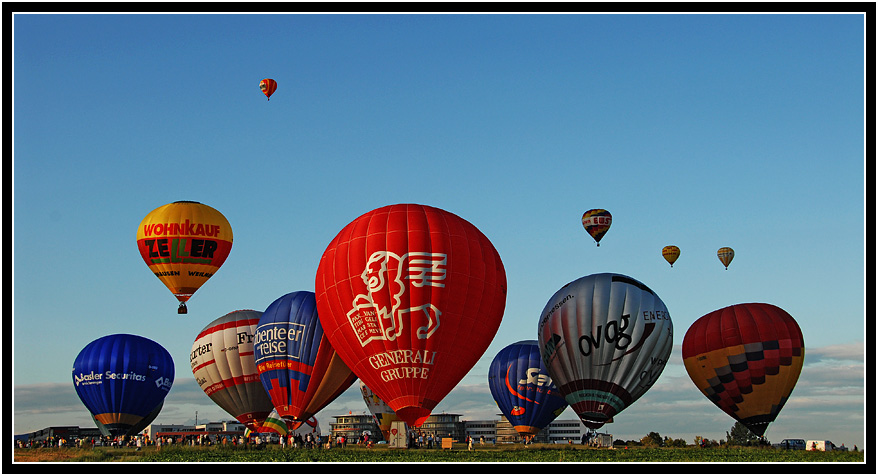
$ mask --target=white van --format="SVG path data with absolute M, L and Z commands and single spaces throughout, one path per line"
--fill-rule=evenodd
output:
M 806 450 L 813 451 L 829 451 L 840 450 L 844 451 L 847 448 L 841 447 L 836 447 L 831 441 L 827 440 L 808 440 L 806 443 Z

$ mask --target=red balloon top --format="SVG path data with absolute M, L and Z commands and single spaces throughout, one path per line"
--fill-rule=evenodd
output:
M 277 87 L 277 83 L 275 80 L 266 78 L 260 82 L 260 87 L 261 91 L 265 94 L 270 101 L 270 96 L 276 91 Z
M 728 347 L 766 342 L 777 342 L 788 354 L 791 349 L 801 349 L 804 345 L 801 330 L 793 318 L 784 310 L 774 305 L 762 303 L 749 303 L 730 306 L 712 312 L 698 319 L 690 326 L 683 340 L 682 355 L 684 359 L 697 355 Z

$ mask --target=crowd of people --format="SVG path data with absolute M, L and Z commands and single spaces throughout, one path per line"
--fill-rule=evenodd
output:
M 19 449 L 32 448 L 91 448 L 96 446 L 119 447 L 140 447 L 145 444 L 143 440 L 139 440 L 132 438 L 115 437 L 115 438 L 103 436 L 99 437 L 87 437 L 83 438 L 73 437 L 68 438 L 51 436 L 46 438 L 35 440 L 31 440 L 15 439 L 15 447 Z
M 133 447 L 139 449 L 148 446 L 153 446 L 160 450 L 162 447 L 179 446 L 216 446 L 250 448 L 263 448 L 267 443 L 279 444 L 282 448 L 325 449 L 336 447 L 348 447 L 348 436 L 340 435 L 333 439 L 326 435 L 321 436 L 313 433 L 306 434 L 274 435 L 253 434 L 246 437 L 242 435 L 178 435 L 150 437 L 146 434 L 129 437 L 98 437 L 76 438 L 50 437 L 37 440 L 15 439 L 15 449 L 36 448 L 92 448 L 96 446 L 113 447 Z M 373 442 L 369 434 L 361 434 L 354 443 L 358 446 L 373 447 Z

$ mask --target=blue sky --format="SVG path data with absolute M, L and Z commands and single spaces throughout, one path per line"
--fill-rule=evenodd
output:
M 357 216 L 384 205 L 409 202 L 441 207 L 472 222 L 494 243 L 507 269 L 508 295 L 504 319 L 492 344 L 461 384 L 436 408 L 472 419 L 492 418 L 498 413 L 487 387 L 487 368 L 494 355 L 511 342 L 535 338 L 539 313 L 558 288 L 581 276 L 602 272 L 626 273 L 650 286 L 669 307 L 676 333 L 670 362 L 655 386 L 605 428 L 618 437 L 638 439 L 651 431 L 692 442 L 695 435 L 721 439 L 735 422 L 704 398 L 685 374 L 679 346 L 689 325 L 707 312 L 740 302 L 768 302 L 789 311 L 803 329 L 807 362 L 791 399 L 767 433 L 769 440 L 797 437 L 865 446 L 865 70 L 862 14 L 265 15 L 18 15 L 14 16 L 13 316 L 14 430 L 17 434 L 57 424 L 90 425 L 90 418 L 73 391 L 70 372 L 75 355 L 90 341 L 111 333 L 137 333 L 163 344 L 176 360 L 177 379 L 157 423 L 229 418 L 195 384 L 186 358 L 196 335 L 208 322 L 236 309 L 263 310 L 283 293 L 313 289 L 317 262 L 334 234 Z M 140 259 L 135 242 L 136 225 L 155 207 L 177 200 L 196 200 L 222 211 L 233 227 L 235 244 L 225 265 L 189 301 L 189 315 L 176 315 L 176 300 Z M 581 214 L 592 207 L 610 209 L 614 222 L 598 249 L 580 225 Z M 327 429 L 331 415 L 366 410 L 356 386 L 318 415 Z M 672 270 L 662 258 L 661 248 L 672 243 L 683 251 Z M 719 246 L 734 247 L 737 256 L 726 271 L 715 256 Z M 280 84 L 269 102 L 257 87 L 266 76 Z

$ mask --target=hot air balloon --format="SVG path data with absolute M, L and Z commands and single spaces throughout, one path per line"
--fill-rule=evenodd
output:
M 600 241 L 610 228 L 612 221 L 612 216 L 607 210 L 601 209 L 592 209 L 585 212 L 582 217 L 582 224 L 585 229 L 593 238 L 596 242 L 597 246 L 600 246 Z
M 196 337 L 190 356 L 190 362 L 194 377 L 206 394 L 219 406 L 252 431 L 256 431 L 273 409 L 272 403 L 259 378 L 254 358 L 254 335 L 262 312 L 253 310 L 238 310 L 225 315 L 211 322 Z
M 677 260 L 680 255 L 680 248 L 674 245 L 665 246 L 662 250 L 662 255 L 667 262 L 673 267 L 674 262 Z
M 232 246 L 233 237 L 231 228 L 227 220 L 220 212 L 209 206 L 194 201 L 177 201 L 157 208 L 148 214 L 141 222 L 137 232 L 137 245 L 142 257 L 153 273 L 163 282 L 179 301 L 178 314 L 187 314 L 186 302 L 222 265 L 228 256 Z
M 396 204 L 373 210 L 359 217 L 342 229 L 327 247 L 320 261 L 316 277 L 316 289 L 319 318 L 332 345 L 357 376 L 395 411 L 397 416 L 412 427 L 420 427 L 435 407 L 476 363 L 491 342 L 501 322 L 506 300 L 506 274 L 498 253 L 488 239 L 472 224 L 452 213 L 426 205 Z
M 300 422 L 292 426 L 298 427 L 302 421 L 308 420 L 352 385 L 357 378 L 335 351 L 323 331 L 318 315 L 314 292 L 299 291 L 286 294 L 271 303 L 262 315 L 256 328 L 254 347 L 256 367 L 264 389 L 270 396 L 273 404 L 283 418 Z
M 364 400 L 375 421 L 382 433 L 384 441 L 390 441 L 391 430 L 392 422 L 399 420 L 391 407 L 382 400 L 364 383 L 360 380 L 360 389 Z
M 297 422 L 298 424 L 295 429 L 290 428 L 289 434 L 294 435 L 299 435 L 303 437 L 310 433 L 316 436 L 321 436 L 321 431 L 318 420 L 314 417 L 312 417 L 306 421 L 302 422 Z
M 673 343 L 673 328 L 670 314 L 661 299 L 646 285 L 630 277 L 613 273 L 602 273 L 582 277 L 564 286 L 551 297 L 541 315 L 537 334 L 542 356 L 550 375 L 567 401 L 587 427 L 596 430 L 643 395 L 658 379 L 667 362 Z
M 174 380 L 174 364 L 169 352 L 156 342 L 141 336 L 126 334 L 113 334 L 94 340 L 79 352 L 73 364 L 72 376 L 76 392 L 105 436 L 129 436 L 137 433 L 147 426 L 158 414 Z
M 276 91 L 277 87 L 277 82 L 272 79 L 266 78 L 261 81 L 259 86 L 264 95 L 270 100 L 270 96 Z
M 262 423 L 257 430 L 258 433 L 275 433 L 282 436 L 288 434 L 289 432 L 286 422 L 279 414 L 275 408 Z
M 698 389 L 718 407 L 758 436 L 763 436 L 769 423 L 773 422 L 789 398 L 803 367 L 804 349 L 803 335 L 796 321 L 784 310 L 774 305 L 762 303 L 747 303 L 726 307 L 712 312 L 696 320 L 687 331 L 682 344 L 682 357 L 689 376 Z
M 733 259 L 735 254 L 733 249 L 729 247 L 720 247 L 717 252 L 718 259 L 720 260 L 727 270 L 729 265 Z
M 504 415 L 522 437 L 535 436 L 567 408 L 567 402 L 550 377 L 541 357 L 538 342 L 534 340 L 525 340 L 508 345 L 495 356 L 489 367 L 488 382 L 492 396 Z

